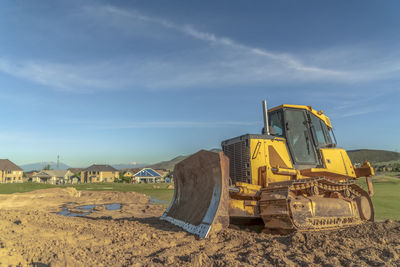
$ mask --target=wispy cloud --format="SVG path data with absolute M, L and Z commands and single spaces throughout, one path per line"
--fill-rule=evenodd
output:
M 155 23 L 169 29 L 173 29 L 194 38 L 211 43 L 221 45 L 240 50 L 246 54 L 250 53 L 283 63 L 289 68 L 299 71 L 305 72 L 309 72 L 321 75 L 332 75 L 336 76 L 346 74 L 339 71 L 321 68 L 305 64 L 291 55 L 276 53 L 263 49 L 246 45 L 233 40 L 227 37 L 220 37 L 212 33 L 201 31 L 190 25 L 181 26 L 167 20 L 148 16 L 142 14 L 136 10 L 127 10 L 107 5 L 108 6 L 87 7 L 87 9 L 95 9 L 96 12 L 102 12 L 106 14 L 125 17 L 131 19 L 140 20 L 146 22 Z
M 57 90 L 73 91 L 90 90 L 95 88 L 100 89 L 105 89 L 113 86 L 113 80 L 105 77 L 101 78 L 97 73 L 104 74 L 104 69 L 112 70 L 104 64 L 81 65 L 57 63 L 46 62 L 42 61 L 28 60 L 19 62 L 15 60 L 14 61 L 4 58 L 0 58 L 0 71 L 21 78 L 29 80 L 36 83 L 50 87 Z
M 338 118 L 342 118 L 358 116 L 367 114 L 374 113 L 385 110 L 385 106 L 383 105 L 375 105 L 361 106 L 357 106 L 353 105 L 351 108 L 347 107 L 346 109 L 342 108 L 341 111 L 337 111 L 334 113 L 334 117 Z
M 382 111 L 388 108 L 388 105 L 383 104 L 379 99 L 385 96 L 385 91 L 380 91 L 382 92 L 377 92 L 372 95 L 368 94 L 363 96 L 355 96 L 351 95 L 345 96 L 347 95 L 336 96 L 331 112 L 332 112 L 331 116 L 335 118 L 342 118 L 358 116 Z
M 213 33 L 199 30 L 193 25 L 180 25 L 166 19 L 145 15 L 135 9 L 124 9 L 109 5 L 96 5 L 83 8 L 83 16 L 86 21 L 98 19 L 97 27 L 115 27 L 135 36 L 137 27 L 129 33 L 130 26 L 139 24 L 145 28 L 158 27 L 165 35 L 174 32 L 204 43 L 204 51 L 194 51 L 190 46 L 187 52 L 178 50 L 171 54 L 155 56 L 150 53 L 137 55 L 134 50 L 129 54 L 117 57 L 111 56 L 96 60 L 83 60 L 79 62 L 60 62 L 48 60 L 26 59 L 20 59 L 0 57 L 0 71 L 56 90 L 83 92 L 126 90 L 179 90 L 192 88 L 264 85 L 279 84 L 292 84 L 316 82 L 335 83 L 355 83 L 366 82 L 397 77 L 400 72 L 400 61 L 392 60 L 383 60 L 377 64 L 376 58 L 371 65 L 367 54 L 360 55 L 363 59 L 357 64 L 343 63 L 356 48 L 346 48 L 346 54 L 341 50 L 318 51 L 310 55 L 304 55 L 274 52 L 263 48 L 251 46 L 224 36 L 219 36 Z
M 28 146 L 45 145 L 53 144 L 64 143 L 72 144 L 77 142 L 77 140 L 71 138 L 65 137 L 57 137 L 51 136 L 47 134 L 39 134 L 41 133 L 31 131 L 28 133 L 25 131 L 12 131 L 2 130 L 0 133 L 0 138 L 2 146 L 16 146 L 20 147 L 28 145 Z
M 248 122 L 242 121 L 162 121 L 134 122 L 130 121 L 120 122 L 92 121 L 83 121 L 75 120 L 69 123 L 74 124 L 78 124 L 82 126 L 85 126 L 96 129 L 110 130 L 113 129 L 136 129 L 159 128 L 217 128 L 233 127 L 242 126 L 253 126 L 259 124 L 259 122 L 253 121 Z

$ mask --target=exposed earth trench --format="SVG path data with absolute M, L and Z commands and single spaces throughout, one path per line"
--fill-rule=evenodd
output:
M 168 223 L 158 219 L 165 208 L 160 205 L 150 204 L 147 196 L 136 193 L 77 191 L 73 188 L 61 189 L 56 188 L 20 194 L 0 195 L 0 266 L 30 266 L 162 266 L 167 265 L 178 266 L 260 266 L 282 265 L 287 266 L 365 266 L 369 265 L 380 266 L 400 266 L 400 222 L 392 221 L 373 223 L 341 230 L 310 233 L 296 233 L 285 236 L 280 236 L 263 233 L 250 229 L 245 230 L 225 229 L 217 233 L 213 233 L 206 239 L 199 239 Z M 66 206 L 98 204 L 93 212 L 84 217 L 66 217 L 56 214 Z M 121 203 L 121 210 L 107 210 L 100 204 L 111 204 Z

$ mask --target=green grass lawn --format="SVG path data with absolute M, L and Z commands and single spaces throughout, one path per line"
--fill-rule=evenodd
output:
M 168 203 L 172 200 L 174 189 L 167 189 L 168 184 L 134 184 L 112 183 L 76 184 L 78 185 L 64 185 L 60 186 L 34 183 L 23 183 L 21 184 L 0 184 L 0 194 L 9 194 L 17 192 L 26 192 L 41 189 L 60 187 L 73 187 L 79 190 L 84 190 L 101 191 L 106 190 L 110 191 L 131 192 L 131 191 L 145 194 L 154 199 L 160 200 Z M 389 176 L 373 176 L 373 182 L 375 194 L 372 199 L 375 207 L 375 218 L 378 220 L 391 219 L 396 220 L 400 220 L 400 178 Z M 366 189 L 365 179 L 360 179 L 358 183 Z
M 23 183 L 19 184 L 0 184 L 0 194 L 10 194 L 18 192 L 27 192 L 35 190 L 51 188 L 60 187 L 73 187 L 78 190 L 101 191 L 109 191 L 132 192 L 136 192 L 148 195 L 152 198 L 160 200 L 166 202 L 170 202 L 173 196 L 174 190 L 172 189 L 167 189 L 169 184 L 162 183 L 158 184 L 135 184 L 113 183 L 99 183 L 87 184 L 65 185 L 55 185 L 32 183 Z M 160 188 L 153 188 L 158 187 Z
M 10 194 L 20 192 L 20 193 L 32 191 L 42 189 L 52 188 L 57 187 L 53 185 L 34 183 L 29 183 L 31 182 L 27 183 L 16 183 L 4 184 L 0 184 L 0 194 Z
M 374 206 L 375 212 L 375 219 L 378 220 L 391 219 L 396 220 L 400 220 L 400 178 L 389 176 L 376 176 L 372 178 L 375 195 L 372 198 Z M 365 189 L 367 189 L 365 179 L 361 178 L 358 183 Z

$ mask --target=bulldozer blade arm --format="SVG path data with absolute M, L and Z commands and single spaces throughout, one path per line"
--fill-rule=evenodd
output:
M 206 238 L 211 229 L 216 230 L 229 226 L 229 215 L 228 211 L 229 205 L 229 193 L 228 189 L 229 175 L 229 160 L 222 152 L 217 153 L 201 150 L 176 165 L 174 169 L 174 196 L 172 201 L 160 219 L 167 221 L 184 229 L 185 230 L 202 238 Z

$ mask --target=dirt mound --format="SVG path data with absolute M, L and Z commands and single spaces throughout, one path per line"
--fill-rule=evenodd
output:
M 9 203 L 37 194 L 34 201 L 25 202 L 24 206 L 11 206 L 0 210 L 0 265 L 33 265 L 48 264 L 55 266 L 97 265 L 102 266 L 138 266 L 147 265 L 162 266 L 166 265 L 181 266 L 211 265 L 222 266 L 252 266 L 256 265 L 319 266 L 353 265 L 360 266 L 373 265 L 400 266 L 400 222 L 392 221 L 373 223 L 341 230 L 312 233 L 296 233 L 285 236 L 278 236 L 259 232 L 254 228 L 245 230 L 225 229 L 204 239 L 199 239 L 166 222 L 158 220 L 163 211 L 163 206 L 150 204 L 147 197 L 138 193 L 94 192 L 82 191 L 80 196 L 69 196 L 65 193 L 64 197 L 37 197 L 44 192 L 0 196 Z M 106 204 L 108 203 L 121 203 L 121 210 L 94 209 L 93 213 L 83 217 L 66 217 L 56 214 L 54 210 L 60 211 L 65 205 Z
M 43 189 L 29 192 L 25 193 L 16 193 L 15 195 L 29 196 L 48 197 L 62 197 L 69 196 L 74 197 L 79 196 L 79 191 L 72 187 L 68 187 L 66 188 L 57 188 Z

